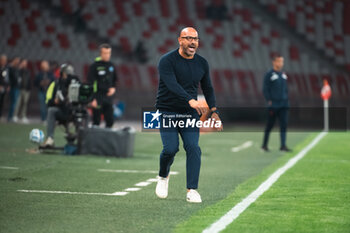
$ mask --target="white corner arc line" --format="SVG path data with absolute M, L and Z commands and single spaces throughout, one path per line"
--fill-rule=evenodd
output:
M 4 169 L 15 170 L 20 169 L 17 167 L 12 167 L 4 166 L 0 166 L 0 169 Z
M 243 144 L 236 147 L 232 147 L 231 150 L 233 152 L 238 152 L 244 149 L 248 148 L 253 145 L 253 142 L 251 141 L 247 141 L 243 143 Z
M 255 190 L 247 196 L 247 197 L 237 204 L 228 212 L 218 220 L 211 225 L 207 228 L 203 230 L 203 233 L 215 233 L 219 232 L 223 230 L 237 218 L 243 212 L 254 202 L 266 191 L 278 180 L 281 175 L 285 173 L 288 169 L 292 167 L 301 159 L 306 155 L 306 153 L 312 149 L 328 132 L 321 132 L 316 138 L 301 151 L 287 162 L 286 164 L 278 169 L 266 180 Z

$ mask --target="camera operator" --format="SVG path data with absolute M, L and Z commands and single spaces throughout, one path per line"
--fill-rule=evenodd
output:
M 101 114 L 103 114 L 106 122 L 106 127 L 111 128 L 113 125 L 113 96 L 116 89 L 115 89 L 117 78 L 114 66 L 110 61 L 112 49 L 109 44 L 103 44 L 99 46 L 100 52 L 100 57 L 96 58 L 94 63 L 90 66 L 88 74 L 88 81 L 90 85 L 93 85 L 94 96 L 91 105 L 93 108 L 93 125 L 100 125 Z
M 72 80 L 79 81 L 79 79 L 74 74 L 74 70 L 73 66 L 66 64 L 62 64 L 60 70 L 60 76 L 58 80 L 51 82 L 47 91 L 46 98 L 46 103 L 48 107 L 47 128 L 47 138 L 43 145 L 45 147 L 54 147 L 54 133 L 56 121 L 63 122 L 67 122 L 69 118 L 70 114 L 70 109 L 68 104 L 69 104 L 67 96 L 68 96 L 68 89 L 70 84 Z

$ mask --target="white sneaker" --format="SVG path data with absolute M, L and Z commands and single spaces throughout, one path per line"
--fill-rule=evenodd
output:
M 186 197 L 187 202 L 194 203 L 200 203 L 202 202 L 200 194 L 195 190 L 194 189 L 190 189 L 187 193 L 187 199 Z
M 166 198 L 168 195 L 168 189 L 169 177 L 165 178 L 158 176 L 158 180 L 155 192 L 158 197 L 161 198 Z
M 27 117 L 23 117 L 22 120 L 22 121 L 24 124 L 28 124 L 29 122 L 28 118 Z
M 44 143 L 44 145 L 42 146 L 47 147 L 53 147 L 54 146 L 54 142 L 53 138 L 49 137 L 48 137 Z
M 17 123 L 18 122 L 18 118 L 19 117 L 15 116 L 12 118 L 13 122 Z

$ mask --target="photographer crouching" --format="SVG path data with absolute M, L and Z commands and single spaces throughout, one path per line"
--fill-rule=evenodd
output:
M 47 124 L 47 133 L 46 131 L 47 138 L 42 146 L 47 148 L 54 147 L 54 134 L 56 123 L 57 121 L 61 123 L 68 122 L 70 115 L 70 111 L 68 97 L 68 93 L 69 85 L 73 82 L 79 82 L 78 77 L 74 75 L 74 67 L 68 64 L 62 64 L 60 70 L 60 77 L 49 85 L 46 96 L 46 103 L 48 107 Z

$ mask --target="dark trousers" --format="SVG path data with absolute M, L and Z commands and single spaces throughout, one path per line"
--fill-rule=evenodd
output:
M 280 129 L 280 135 L 281 147 L 287 146 L 286 145 L 286 136 L 288 117 L 288 108 L 283 107 L 285 108 L 269 108 L 268 111 L 268 118 L 264 134 L 263 145 L 263 147 L 267 147 L 270 133 L 275 123 L 277 117 L 279 119 Z
M 163 149 L 160 155 L 160 164 L 159 177 L 167 177 L 170 171 L 170 168 L 174 160 L 175 155 L 179 150 L 179 133 L 181 137 L 183 142 L 183 146 L 186 152 L 186 163 L 187 185 L 187 189 L 198 189 L 198 184 L 200 171 L 201 161 L 201 150 L 199 146 L 199 128 L 178 128 L 164 129 L 160 128 L 160 133 L 163 145 Z
M 1 118 L 4 104 L 4 102 L 6 94 L 6 92 L 2 92 L 2 94 L 0 91 L 0 116 Z
M 106 102 L 102 102 L 99 106 L 99 108 L 94 108 L 93 111 L 93 125 L 100 125 L 101 118 L 101 114 L 105 115 L 104 116 L 104 119 L 106 123 L 106 127 L 109 128 L 111 128 L 112 127 L 114 122 L 113 115 L 113 107 L 112 103 Z
M 12 120 L 16 105 L 20 91 L 18 88 L 14 88 L 14 87 L 10 89 L 10 105 L 8 115 L 8 119 L 9 121 Z
M 38 98 L 39 102 L 40 112 L 41 120 L 44 121 L 46 120 L 47 114 L 46 96 L 46 91 L 43 91 L 39 90 L 38 94 Z

